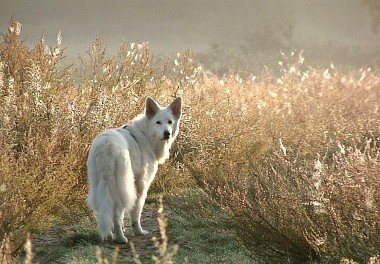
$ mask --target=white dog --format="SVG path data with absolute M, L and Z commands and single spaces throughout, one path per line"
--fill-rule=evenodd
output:
M 169 156 L 169 150 L 179 131 L 179 124 L 181 116 L 181 98 L 177 97 L 168 107 L 161 107 L 149 96 L 146 100 L 146 108 L 144 113 L 137 117 L 129 124 L 122 127 L 107 130 L 96 137 L 92 143 L 87 162 L 87 170 L 90 187 L 87 201 L 92 210 L 96 211 L 99 231 L 103 240 L 110 238 L 122 243 L 128 243 L 123 231 L 124 212 L 130 215 L 134 235 L 145 235 L 149 233 L 142 229 L 140 220 L 148 189 L 154 178 L 158 168 L 158 164 L 162 164 Z

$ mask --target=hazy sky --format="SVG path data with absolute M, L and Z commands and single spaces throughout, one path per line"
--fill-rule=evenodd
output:
M 62 30 L 63 46 L 67 47 L 67 52 L 78 53 L 83 50 L 83 46 L 89 47 L 96 33 L 99 33 L 110 50 L 118 46 L 123 37 L 129 42 L 148 41 L 152 49 L 157 53 L 182 51 L 190 48 L 195 51 L 205 50 L 213 43 L 235 46 L 258 27 L 267 24 L 274 25 L 291 22 L 295 25 L 293 42 L 305 46 L 317 43 L 333 43 L 353 45 L 361 45 L 380 46 L 380 34 L 376 35 L 371 32 L 368 11 L 361 4 L 361 0 L 235 0 L 112 0 L 108 1 L 92 0 L 0 0 L 0 32 L 6 31 L 12 14 L 23 24 L 22 37 L 27 37 L 27 43 L 36 43 L 44 30 L 47 43 L 53 45 L 58 31 Z

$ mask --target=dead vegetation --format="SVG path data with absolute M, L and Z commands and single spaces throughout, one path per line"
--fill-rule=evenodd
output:
M 107 56 L 101 40 L 98 36 L 78 67 L 63 67 L 60 62 L 63 57 L 60 33 L 55 47 L 46 47 L 43 36 L 33 49 L 26 47 L 20 38 L 17 23 L 13 21 L 9 31 L 0 42 L 0 194 L 0 220 L 1 260 L 6 264 L 22 248 L 27 232 L 43 228 L 63 214 L 79 212 L 85 207 L 86 185 L 85 161 L 90 142 L 95 134 L 109 127 L 122 125 L 142 110 L 145 97 L 149 95 L 166 104 L 176 96 L 184 96 L 185 107 L 180 136 L 174 147 L 172 161 L 162 167 L 152 190 L 179 192 L 183 187 L 200 188 L 207 199 L 187 206 L 188 214 L 200 214 L 216 221 L 227 221 L 230 228 L 235 230 L 248 249 L 259 258 L 274 258 L 279 261 L 302 262 L 315 261 L 329 263 L 342 260 L 364 262 L 380 253 L 379 206 L 380 202 L 379 127 L 380 78 L 378 70 L 362 69 L 357 72 L 343 73 L 332 65 L 327 69 L 311 68 L 305 65 L 302 54 L 285 54 L 281 65 L 281 78 L 274 77 L 265 69 L 261 74 L 242 77 L 236 74 L 218 76 L 194 64 L 191 52 L 180 53 L 173 62 L 153 60 L 147 43 L 122 43 L 118 53 L 112 57 Z M 210 202 L 224 214 L 220 219 L 210 208 Z M 166 255 L 160 255 L 157 260 L 164 259 Z M 191 196 L 186 198 L 187 203 L 192 201 Z M 375 257 L 369 263 L 378 263 Z

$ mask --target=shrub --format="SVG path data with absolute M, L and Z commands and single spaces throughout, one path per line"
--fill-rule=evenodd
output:
M 300 57 L 290 56 L 288 61 L 282 63 L 282 77 L 277 80 L 265 74 L 244 81 L 238 76 L 228 76 L 221 79 L 211 76 L 203 78 L 198 85 L 197 95 L 192 95 L 191 116 L 195 123 L 187 127 L 191 130 L 182 144 L 180 153 L 184 153 L 182 159 L 186 169 L 209 199 L 202 204 L 206 212 L 210 207 L 206 204 L 211 202 L 228 215 L 228 221 L 254 255 L 298 262 L 317 260 L 324 262 L 337 262 L 344 257 L 364 261 L 379 253 L 379 191 L 379 131 L 378 122 L 379 80 L 376 73 L 366 70 L 355 73 L 344 74 L 333 67 L 326 69 L 311 69 L 302 65 L 303 59 L 300 53 Z M 202 100 L 201 109 L 196 103 Z M 210 212 L 209 216 L 214 218 L 215 214 Z M 197 215 L 200 209 L 194 207 Z

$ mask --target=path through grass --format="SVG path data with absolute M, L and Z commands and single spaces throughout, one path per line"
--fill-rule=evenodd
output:
M 91 216 L 86 216 L 76 223 L 66 226 L 56 225 L 48 231 L 41 234 L 37 234 L 32 237 L 33 241 L 34 262 L 45 263 L 96 263 L 96 247 L 100 247 L 103 253 L 103 257 L 111 261 L 117 247 L 119 250 L 118 263 L 134 263 L 132 253 L 129 245 L 123 245 L 112 243 L 102 243 L 97 232 L 95 219 Z M 165 208 L 169 224 L 167 230 L 170 245 L 179 244 L 179 250 L 175 259 L 177 263 L 214 263 L 253 263 L 249 255 L 241 246 L 233 233 L 226 231 L 215 231 L 208 222 L 208 220 L 196 219 L 191 220 L 183 218 L 169 208 Z M 159 229 L 156 217 L 156 199 L 151 199 L 146 205 L 143 213 L 142 224 L 151 234 L 145 237 L 132 236 L 130 228 L 127 227 L 126 231 L 128 239 L 133 242 L 140 257 L 143 263 L 152 263 L 151 256 L 157 251 L 151 238 L 154 236 L 159 238 Z M 124 225 L 129 226 L 127 218 Z

